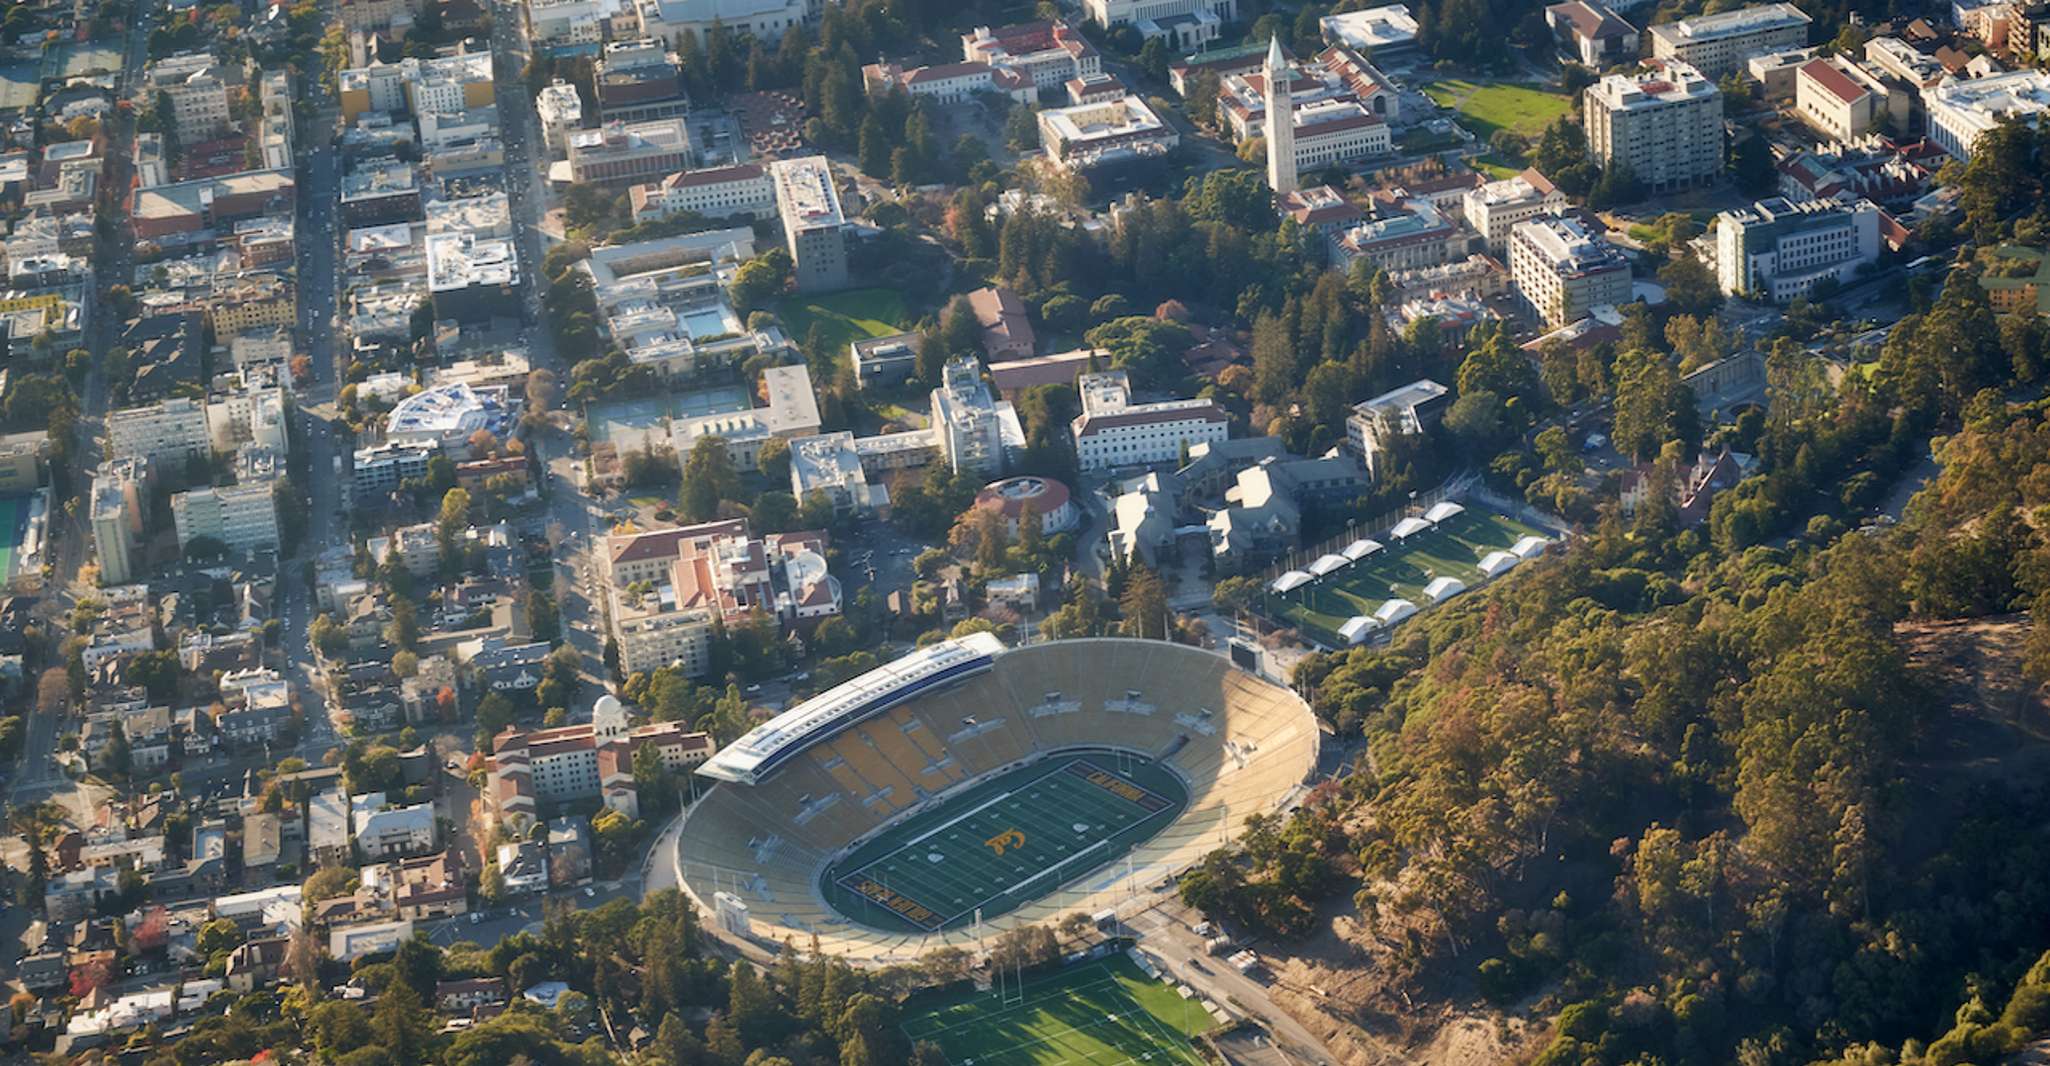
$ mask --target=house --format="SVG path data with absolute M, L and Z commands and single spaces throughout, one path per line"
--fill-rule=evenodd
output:
M 245 816 L 243 823 L 243 863 L 245 883 L 261 886 L 271 884 L 282 853 L 282 824 L 280 814 L 260 812 Z
M 545 845 L 529 841 L 500 844 L 497 850 L 498 865 L 505 894 L 514 895 L 545 892 L 548 887 L 548 855 Z
M 351 845 L 349 807 L 347 799 L 340 789 L 327 789 L 312 794 L 306 801 L 306 837 L 308 853 L 313 864 L 320 867 L 349 865 L 353 857 Z
M 542 668 L 551 649 L 546 642 L 511 643 L 500 637 L 490 637 L 464 646 L 468 654 L 468 664 L 479 689 L 497 692 L 515 692 L 531 690 L 540 684 Z
M 549 878 L 551 886 L 560 887 L 581 883 L 591 878 L 593 867 L 591 832 L 588 821 L 580 815 L 566 815 L 547 823 L 547 843 Z
M 479 1007 L 500 1006 L 508 1002 L 508 991 L 504 979 L 492 977 L 436 982 L 433 1005 L 440 1012 L 465 1016 Z
M 414 926 L 411 921 L 390 921 L 343 926 L 330 930 L 329 956 L 339 962 L 352 962 L 360 958 L 394 952 L 400 944 L 412 937 Z
M 385 792 L 377 792 L 351 797 L 352 818 L 358 851 L 367 860 L 420 854 L 434 850 L 437 840 L 437 827 L 433 806 L 429 803 L 391 807 L 387 806 Z
M 288 937 L 265 937 L 246 941 L 234 949 L 229 956 L 226 968 L 227 987 L 239 993 L 247 993 L 276 983 L 285 965 L 290 941 Z
M 1692 463 L 1680 469 L 1670 481 L 1677 522 L 1683 528 L 1699 525 L 1707 519 L 1715 497 L 1743 480 L 1757 464 L 1751 456 L 1733 452 L 1725 447 L 1712 458 L 1699 457 Z M 1660 481 L 1655 465 L 1646 463 L 1624 471 L 1619 502 L 1625 516 L 1633 515 L 1647 502 L 1650 493 Z
M 1013 291 L 1000 287 L 986 287 L 969 292 L 965 298 L 981 329 L 983 350 L 991 363 L 999 363 L 1015 359 L 1028 358 L 1034 354 L 1036 340 L 1025 305 Z

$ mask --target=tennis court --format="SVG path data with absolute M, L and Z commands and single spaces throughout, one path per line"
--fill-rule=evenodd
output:
M 1197 1066 L 1205 1061 L 1197 1052 L 1192 1038 L 1208 1029 L 1213 1021 L 1199 1003 L 1184 999 L 1163 982 L 1149 977 L 1125 955 L 1117 955 L 1076 965 L 1042 979 L 1028 980 L 1022 990 L 959 993 L 939 999 L 929 1009 L 918 999 L 907 1004 L 903 1030 L 911 1040 L 936 1043 L 952 1066 L 1121 1066 L 1143 1063 L 1153 1066 Z
M 1268 612 L 1314 634 L 1327 643 L 1343 645 L 1337 631 L 1350 617 L 1372 614 L 1390 599 L 1406 599 L 1420 607 L 1431 604 L 1423 589 L 1439 577 L 1453 577 L 1473 589 L 1485 580 L 1477 564 L 1490 551 L 1506 550 L 1526 535 L 1544 535 L 1542 531 L 1503 515 L 1470 509 L 1402 541 L 1389 541 L 1385 548 L 1327 577 L 1288 593 L 1264 593 Z
M 822 887 L 828 901 L 846 916 L 875 927 L 932 932 L 973 922 L 977 911 L 989 919 L 1051 893 L 1079 876 L 1109 864 L 1168 825 L 1187 805 L 1186 791 L 1172 773 L 1148 760 L 1100 752 L 1057 756 L 996 778 L 900 824 L 827 869 Z
M 0 585 L 13 580 L 18 560 L 19 550 L 30 510 L 31 498 L 24 496 L 0 497 Z

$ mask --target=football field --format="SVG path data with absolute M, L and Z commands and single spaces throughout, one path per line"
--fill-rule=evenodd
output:
M 1068 968 L 1042 980 L 1027 979 L 1022 999 L 1014 988 L 1008 997 L 996 991 L 957 994 L 927 1009 L 917 999 L 907 1004 L 903 1030 L 910 1039 L 938 1044 L 951 1066 L 1132 1066 L 1195 1066 L 1203 1062 L 1191 1039 L 1209 1028 L 1213 1021 L 1198 1003 L 1182 999 L 1171 987 L 1148 977 L 1128 957 L 1117 955 Z
M 992 780 L 908 821 L 862 846 L 825 873 L 827 897 L 847 916 L 877 927 L 936 931 L 972 922 L 978 909 L 990 919 L 1052 892 L 1081 875 L 1112 862 L 1169 824 L 1186 805 L 1186 794 L 1171 773 L 1147 760 L 1098 752 L 1052 758 Z

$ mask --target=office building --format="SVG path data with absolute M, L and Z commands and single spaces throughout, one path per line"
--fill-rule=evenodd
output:
M 799 292 L 814 292 L 842 288 L 848 283 L 845 238 L 846 224 L 829 160 L 823 156 L 809 156 L 770 162 L 769 169 Z
M 1663 192 L 1713 182 L 1723 169 L 1722 96 L 1712 79 L 1677 61 L 1658 71 L 1633 75 L 1612 74 L 1584 90 L 1584 116 L 1588 154 L 1602 169 L 1627 168 L 1646 191 Z
M 1568 206 L 1567 197 L 1550 181 L 1532 167 L 1512 177 L 1490 182 L 1465 192 L 1462 203 L 1465 222 L 1486 240 L 1489 254 L 1499 257 L 1506 253 L 1510 233 L 1516 225 L 1542 215 L 1558 214 Z
M 689 168 L 694 156 L 687 123 L 680 119 L 664 119 L 630 124 L 612 123 L 599 129 L 574 131 L 567 136 L 567 155 L 572 184 L 616 184 L 641 181 Z
M 1757 202 L 1748 209 L 1721 212 L 1715 219 L 1715 266 L 1720 287 L 1727 295 L 1759 295 L 1781 304 L 1808 295 L 1825 279 L 1840 285 L 1855 279 L 1859 267 L 1875 261 L 1880 253 L 1879 209 L 1869 201 L 1828 200 L 1793 203 L 1778 197 Z
M 1083 412 L 1070 423 L 1081 471 L 1087 472 L 1179 461 L 1185 448 L 1229 438 L 1229 414 L 1210 399 L 1133 403 L 1128 376 L 1121 370 L 1082 375 L 1077 382 Z
M 127 584 L 142 575 L 144 568 L 143 534 L 149 497 L 148 482 L 150 470 L 148 459 L 135 457 L 102 463 L 93 480 L 89 503 L 89 522 L 93 535 L 101 583 L 105 585 Z
M 208 487 L 172 494 L 171 505 L 180 551 L 189 551 L 195 539 L 205 538 L 215 541 L 232 552 L 245 555 L 260 549 L 279 547 L 278 516 L 273 484 L 268 481 L 224 487 Z
M 1802 47 L 1806 43 L 1811 18 L 1791 3 L 1773 3 L 1689 18 L 1650 27 L 1652 57 L 1687 64 L 1713 80 L 1740 69 L 1751 56 Z
M 1513 229 L 1510 245 L 1511 271 L 1514 283 L 1527 308 L 1548 326 L 1557 326 L 1578 320 L 1596 306 L 1625 304 L 1631 297 L 1631 271 L 1625 255 L 1575 218 L 1550 217 L 1521 223 Z
M 427 288 L 437 319 L 470 324 L 488 322 L 495 317 L 517 319 L 521 317 L 517 252 L 511 240 L 480 235 L 473 231 L 463 230 L 427 236 L 425 243 L 427 266 Z
M 559 154 L 567 153 L 569 134 L 580 128 L 583 115 L 583 104 L 576 88 L 558 77 L 552 84 L 541 89 L 536 95 L 535 112 L 541 128 L 545 147 L 550 153 Z

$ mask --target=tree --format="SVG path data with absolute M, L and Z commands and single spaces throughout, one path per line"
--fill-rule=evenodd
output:
M 720 502 L 734 497 L 738 480 L 726 443 L 722 438 L 707 436 L 697 439 L 683 465 L 683 487 L 680 505 L 681 512 L 692 522 L 706 521 L 716 516 Z
M 736 270 L 729 294 L 736 309 L 744 312 L 763 306 L 770 299 L 783 291 L 792 268 L 792 263 L 787 252 L 780 248 L 773 248 L 768 252 L 749 261 Z
M 302 887 L 302 897 L 308 904 L 348 895 L 354 891 L 358 877 L 352 868 L 337 866 L 322 867 L 308 878 Z
M 1143 564 L 1139 564 L 1126 576 L 1124 589 L 1119 601 L 1120 610 L 1123 617 L 1123 631 L 1128 635 L 1148 639 L 1167 640 L 1168 611 L 1165 587 L 1158 576 Z
M 1728 166 L 1732 179 L 1746 196 L 1755 197 L 1768 195 L 1777 183 L 1777 173 L 1771 149 L 1764 136 L 1754 132 L 1737 140 L 1730 150 Z

